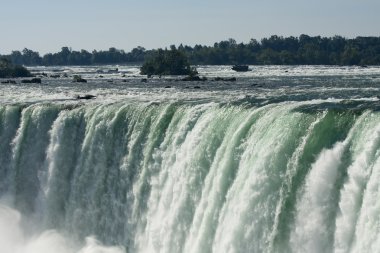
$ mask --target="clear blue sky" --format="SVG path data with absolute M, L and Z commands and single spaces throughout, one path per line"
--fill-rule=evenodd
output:
M 149 49 L 183 43 L 192 46 L 196 44 L 211 45 L 216 42 L 230 38 L 234 38 L 239 42 L 248 42 L 251 38 L 260 39 L 274 34 L 285 36 L 297 36 L 303 34 L 329 36 L 340 35 L 347 37 L 366 36 L 380 36 L 380 0 L 191 0 L 148 0 L 4 0 L 0 0 L 0 29 L 1 33 L 0 42 L 0 54 L 9 53 L 13 50 L 21 50 L 26 47 L 41 53 L 56 52 L 63 46 L 68 46 L 75 50 L 85 49 L 91 51 L 95 49 L 103 50 L 114 47 L 128 51 L 139 45 Z

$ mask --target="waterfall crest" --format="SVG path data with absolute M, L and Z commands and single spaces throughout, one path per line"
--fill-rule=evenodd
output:
M 257 107 L 245 104 L 225 104 L 213 102 L 197 103 L 161 103 L 131 102 L 127 103 L 93 104 L 72 106 L 56 103 L 37 103 L 29 105 L 0 105 L 0 223 L 9 226 L 29 227 L 25 233 L 39 232 L 40 237 L 59 244 L 66 238 L 75 243 L 88 239 L 81 252 L 98 247 L 115 252 L 123 252 L 122 248 L 108 248 L 99 244 L 120 246 L 129 252 L 380 252 L 380 229 L 376 225 L 380 218 L 380 205 L 377 200 L 380 196 L 380 113 L 368 110 L 355 111 L 330 108 L 304 110 L 305 106 L 318 102 L 287 102 Z M 20 240 L 22 232 L 16 229 L 11 241 Z M 76 252 L 63 248 L 62 252 Z

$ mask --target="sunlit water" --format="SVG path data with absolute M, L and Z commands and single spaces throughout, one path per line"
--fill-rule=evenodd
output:
M 38 253 L 42 252 L 75 253 L 163 252 L 380 252 L 380 209 L 379 200 L 380 178 L 380 67 L 272 66 L 251 66 L 252 72 L 234 73 L 229 66 L 198 66 L 198 72 L 209 80 L 202 82 L 185 82 L 179 77 L 156 77 L 145 80 L 139 74 L 138 66 L 96 66 L 92 67 L 31 67 L 34 74 L 46 74 L 38 84 L 0 84 L 0 253 Z M 73 74 L 82 75 L 88 83 L 72 83 Z M 95 100 L 77 100 L 76 95 L 95 94 Z M 236 77 L 236 81 L 214 81 L 216 77 Z M 117 67 L 118 73 L 107 73 Z

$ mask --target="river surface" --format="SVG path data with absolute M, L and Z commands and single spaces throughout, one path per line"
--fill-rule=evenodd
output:
M 139 75 L 139 66 L 106 66 L 76 67 L 30 67 L 33 73 L 42 77 L 42 84 L 23 84 L 16 78 L 16 84 L 0 84 L 0 253 L 34 253 L 49 252 L 68 253 L 183 252 L 380 252 L 380 74 L 380 67 L 282 66 L 250 66 L 252 72 L 233 72 L 229 66 L 197 66 L 198 71 L 207 81 L 188 82 L 174 76 L 149 78 Z M 73 75 L 81 75 L 88 83 L 73 83 Z M 94 95 L 95 99 L 76 99 L 85 95 Z

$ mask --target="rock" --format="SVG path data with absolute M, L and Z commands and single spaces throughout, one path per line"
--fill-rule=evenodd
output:
M 96 98 L 96 96 L 88 94 L 84 94 L 86 95 L 79 95 L 75 98 L 80 99 L 84 99 L 89 100 L 87 99 L 92 99 Z
M 40 77 L 47 77 L 49 76 L 45 73 L 44 72 L 40 73 L 38 73 L 40 72 L 36 73 L 33 75 Z
M 198 86 L 194 86 L 194 89 L 200 89 L 202 87 Z
M 29 79 L 21 80 L 21 83 L 41 83 L 41 78 L 31 78 L 33 79 Z
M 76 82 L 87 83 L 87 80 L 83 79 L 80 75 L 74 75 L 73 78 L 73 82 Z
M 119 72 L 118 68 L 114 68 L 116 69 L 111 69 L 107 71 L 108 74 L 117 73 Z
M 142 81 L 140 82 L 146 83 L 149 81 L 145 78 L 144 78 L 140 80 Z
M 236 77 L 227 78 L 217 77 L 213 80 L 218 81 L 236 81 L 237 80 Z
M 171 88 L 171 86 L 165 86 L 165 88 Z
M 234 65 L 232 68 L 232 70 L 239 72 L 245 72 L 249 71 L 248 65 Z
M 16 81 L 14 80 L 4 80 L 6 81 L 1 81 L 2 84 L 16 84 Z
M 188 76 L 180 80 L 185 81 L 207 81 L 207 78 L 205 77 L 200 78 L 199 76 Z

